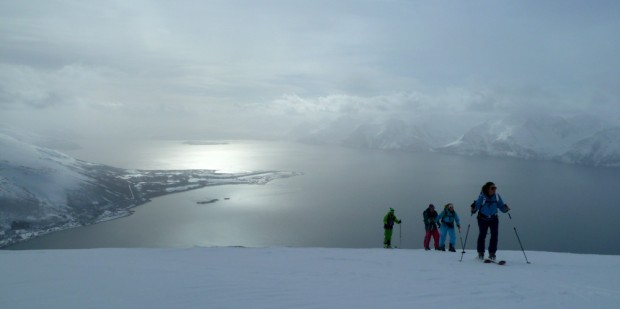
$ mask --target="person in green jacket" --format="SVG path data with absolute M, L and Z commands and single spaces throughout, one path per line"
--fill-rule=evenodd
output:
M 392 234 L 394 223 L 401 224 L 402 221 L 397 218 L 394 213 L 394 209 L 390 208 L 389 212 L 385 215 L 383 220 L 384 224 L 384 248 L 391 248 L 391 242 Z

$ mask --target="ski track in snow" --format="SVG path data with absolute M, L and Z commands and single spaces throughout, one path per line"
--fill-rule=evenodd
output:
M 528 258 L 533 264 L 526 264 L 521 251 L 498 252 L 498 257 L 508 260 L 506 266 L 482 263 L 474 259 L 475 252 L 469 251 L 460 263 L 460 252 L 454 253 L 399 249 L 254 248 L 216 248 L 181 249 L 120 249 L 0 251 L 2 303 L 7 308 L 293 308 L 385 308 L 390 307 L 419 308 L 428 306 L 438 308 L 456 307 L 465 308 L 613 308 L 620 302 L 620 256 L 582 255 L 562 253 L 528 252 Z

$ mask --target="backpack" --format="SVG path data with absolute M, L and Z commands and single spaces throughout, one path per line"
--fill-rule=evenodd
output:
M 449 210 L 445 209 L 444 211 L 444 215 L 442 217 L 442 224 L 444 224 L 449 228 L 454 228 L 454 216 Z M 451 217 L 452 218 L 451 222 L 445 221 L 447 217 Z
M 384 229 L 392 229 L 395 221 L 395 215 L 393 213 L 389 213 L 387 216 L 387 222 L 388 223 L 384 224 Z

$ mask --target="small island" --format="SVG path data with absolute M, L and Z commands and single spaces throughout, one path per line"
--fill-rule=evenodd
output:
M 202 141 L 184 141 L 183 144 L 190 145 L 227 145 L 231 143 L 225 142 L 220 142 Z
M 219 199 L 212 199 L 210 200 L 205 201 L 201 201 L 195 202 L 198 204 L 209 204 L 214 203 L 219 201 Z

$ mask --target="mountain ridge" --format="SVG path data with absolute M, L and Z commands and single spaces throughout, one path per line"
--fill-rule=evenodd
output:
M 477 155 L 539 160 L 549 160 L 572 164 L 606 167 L 620 167 L 620 127 L 604 121 L 598 117 L 585 115 L 570 116 L 537 115 L 526 117 L 501 117 L 471 125 L 470 128 L 461 133 L 445 130 L 450 125 L 429 121 L 411 120 L 396 116 L 383 119 L 342 118 L 310 128 L 308 124 L 304 124 L 305 132 L 296 129 L 297 139 L 302 142 L 332 144 L 363 149 L 374 149 L 428 152 L 439 152 L 451 154 L 472 156 Z

